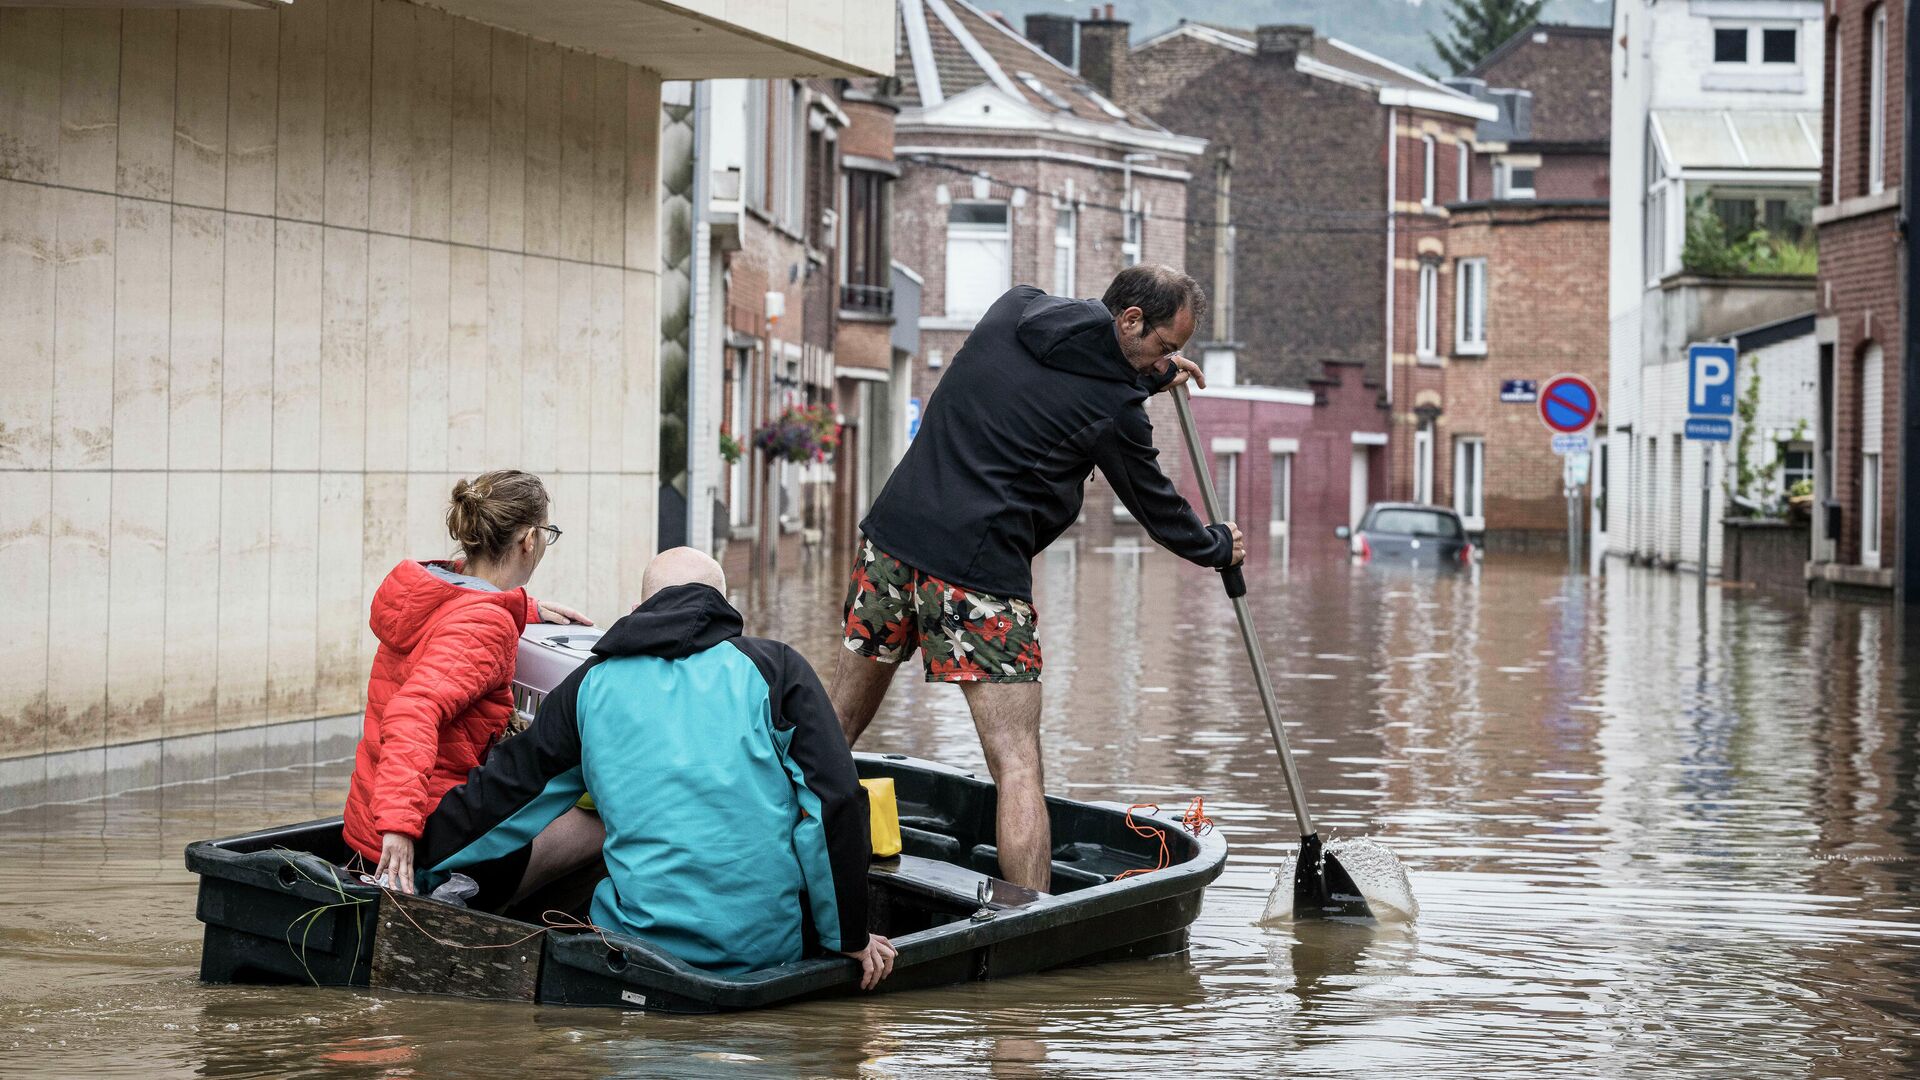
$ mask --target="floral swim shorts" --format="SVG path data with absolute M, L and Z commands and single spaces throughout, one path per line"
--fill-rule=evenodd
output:
M 1026 682 L 1040 679 L 1042 666 L 1036 614 L 1030 602 L 1015 598 L 1004 599 L 951 585 L 893 558 L 863 538 L 850 581 L 845 606 L 845 647 L 881 663 L 900 664 L 917 648 L 922 649 L 928 682 Z

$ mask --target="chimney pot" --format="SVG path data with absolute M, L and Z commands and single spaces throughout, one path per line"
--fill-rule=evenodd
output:
M 1257 52 L 1264 56 L 1271 56 L 1289 63 L 1302 52 L 1311 50 L 1314 34 L 1312 26 L 1293 24 L 1272 24 L 1256 27 Z
M 1107 21 L 1114 21 L 1114 5 L 1111 3 L 1106 3 L 1104 10 L 1105 17 Z

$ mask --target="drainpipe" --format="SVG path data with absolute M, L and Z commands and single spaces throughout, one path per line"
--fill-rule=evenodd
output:
M 1397 109 L 1390 106 L 1388 117 L 1387 208 L 1386 244 L 1385 377 L 1385 398 L 1387 406 L 1387 428 L 1389 440 L 1385 453 L 1386 463 L 1386 486 L 1388 494 L 1392 493 L 1391 480 L 1393 471 L 1394 377 L 1394 351 L 1396 256 L 1396 224 L 1395 201 L 1397 197 Z
M 1920 255 L 1920 229 L 1914 228 L 1911 216 L 1914 204 L 1916 170 L 1920 170 L 1920 139 L 1916 138 L 1914 89 L 1920 82 L 1920 20 L 1910 3 L 1905 10 L 1905 28 L 1903 148 L 1904 152 L 1899 223 L 1903 241 L 1900 271 L 1903 285 L 1898 474 L 1895 493 L 1898 510 L 1895 526 L 1895 603 L 1910 613 L 1920 613 L 1920 498 L 1915 497 L 1915 484 L 1920 481 L 1920 317 Z
M 1388 127 L 1386 257 L 1387 272 L 1385 294 L 1385 396 L 1389 411 L 1388 427 L 1391 432 L 1394 381 L 1393 354 L 1395 315 L 1396 245 L 1396 225 L 1395 202 L 1397 194 L 1397 109 L 1389 106 Z

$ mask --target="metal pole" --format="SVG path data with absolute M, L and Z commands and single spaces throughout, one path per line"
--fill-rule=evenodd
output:
M 1712 443 L 1701 442 L 1703 463 L 1700 510 L 1699 573 L 1698 595 L 1702 606 L 1706 601 L 1708 572 L 1710 512 L 1712 485 Z
M 1314 835 L 1315 831 L 1303 795 L 1303 789 L 1284 731 L 1264 654 L 1254 626 L 1246 596 L 1232 598 L 1235 615 L 1251 665 L 1264 712 L 1281 761 L 1291 803 L 1303 837 Z M 1186 386 L 1180 386 L 1171 391 L 1188 451 L 1199 484 L 1204 509 L 1210 522 L 1220 522 L 1217 497 L 1190 407 Z
M 1568 557 L 1568 569 L 1570 574 L 1579 574 L 1579 530 L 1578 487 L 1568 482 L 1564 487 L 1567 505 L 1568 523 L 1567 541 Z

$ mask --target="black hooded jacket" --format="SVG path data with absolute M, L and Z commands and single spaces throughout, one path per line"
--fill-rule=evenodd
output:
M 1111 315 L 1100 301 L 1052 297 L 1023 284 L 1004 294 L 984 315 L 955 356 L 926 408 L 918 434 L 860 527 L 877 548 L 925 573 L 962 587 L 998 596 L 1031 600 L 1031 560 L 1079 517 L 1087 478 L 1097 466 L 1128 510 L 1156 542 L 1193 563 L 1218 568 L 1231 562 L 1232 541 L 1224 526 L 1204 524 L 1159 468 L 1145 405 L 1150 387 L 1124 359 Z

